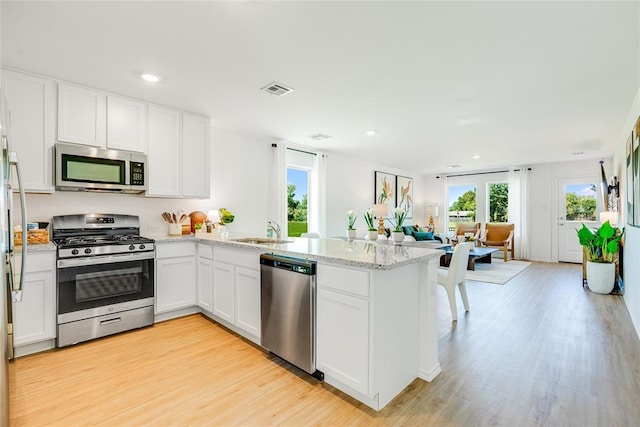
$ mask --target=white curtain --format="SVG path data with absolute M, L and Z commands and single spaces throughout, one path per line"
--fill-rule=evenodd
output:
M 314 163 L 310 181 L 310 192 L 308 212 L 310 213 L 309 218 L 309 225 L 308 229 L 311 231 L 317 231 L 321 237 L 327 237 L 327 208 L 326 185 L 327 163 L 327 155 L 322 152 L 317 152 L 313 160 Z
M 529 249 L 529 222 L 528 218 L 529 214 L 528 203 L 529 198 L 528 191 L 528 176 L 529 172 L 527 167 L 522 167 L 509 170 L 509 189 L 508 212 L 509 222 L 514 223 L 514 235 L 515 257 L 522 259 L 529 259 L 530 252 Z
M 287 167 L 286 158 L 286 146 L 283 142 L 273 143 L 273 174 L 272 203 L 270 216 L 269 220 L 275 221 L 281 228 L 281 236 L 285 238 L 288 234 L 287 226 L 288 222 L 287 209 L 287 176 L 286 171 Z

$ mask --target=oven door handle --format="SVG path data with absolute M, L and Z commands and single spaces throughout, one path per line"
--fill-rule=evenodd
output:
M 121 262 L 145 260 L 154 259 L 155 255 L 154 252 L 147 252 L 143 253 L 131 254 L 92 257 L 72 259 L 61 259 L 57 261 L 57 268 L 66 268 L 90 265 L 105 264 Z

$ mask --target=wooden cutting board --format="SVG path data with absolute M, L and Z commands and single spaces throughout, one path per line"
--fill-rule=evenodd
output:
M 188 215 L 191 221 L 191 227 L 190 229 L 191 233 L 195 233 L 195 225 L 198 224 L 203 224 L 207 217 L 207 216 L 204 212 L 200 211 L 194 211 Z

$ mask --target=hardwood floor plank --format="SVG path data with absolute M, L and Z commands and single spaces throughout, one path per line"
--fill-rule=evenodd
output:
M 15 426 L 45 426 L 106 425 L 113 426 L 168 425 L 193 426 L 248 425 L 459 426 L 640 425 L 640 345 L 621 297 L 594 294 L 582 288 L 580 265 L 535 263 L 505 285 L 471 282 L 467 284 L 472 311 L 464 313 L 459 303 L 458 323 L 452 324 L 446 293 L 438 287 L 439 356 L 443 371 L 431 384 L 417 379 L 380 412 L 374 411 L 327 384 L 319 382 L 199 314 L 67 348 L 21 358 L 10 364 L 11 424 Z

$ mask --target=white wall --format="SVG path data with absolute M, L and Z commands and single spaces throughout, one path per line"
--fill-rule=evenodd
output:
M 638 261 L 640 258 L 640 228 L 627 225 L 625 229 L 624 248 L 624 269 L 623 273 L 625 289 L 624 299 L 631 317 L 638 336 L 640 336 L 640 264 Z M 621 224 L 626 224 L 626 185 L 626 142 L 640 114 L 640 87 L 637 92 L 633 103 L 620 135 L 615 155 L 613 161 L 613 169 L 620 180 L 620 189 L 621 197 L 620 202 L 621 210 Z M 636 202 L 636 208 L 640 205 Z
M 425 216 L 423 178 L 416 174 L 410 172 L 362 161 L 352 157 L 341 156 L 334 153 L 329 153 L 327 164 L 327 236 L 344 236 L 347 228 L 346 211 L 353 209 L 359 214 L 355 226 L 361 236 L 366 230 L 366 224 L 363 217 L 363 213 L 374 204 L 374 171 L 380 171 L 414 178 L 414 187 L 413 191 L 414 203 L 414 217 L 405 221 L 407 225 L 416 223 L 422 225 L 426 224 Z M 389 221 L 384 226 L 389 227 Z

